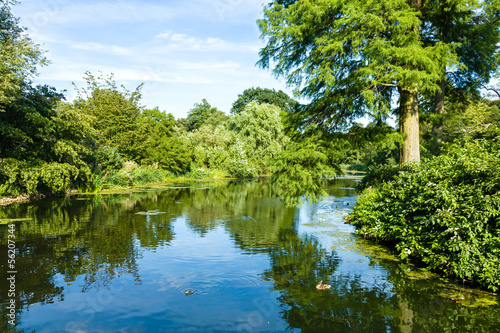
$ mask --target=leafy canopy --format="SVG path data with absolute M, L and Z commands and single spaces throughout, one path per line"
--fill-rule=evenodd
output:
M 423 43 L 418 27 L 422 24 L 419 8 L 405 0 L 364 1 L 328 0 L 311 1 L 299 0 L 285 6 L 274 0 L 264 11 L 264 19 L 258 21 L 263 38 L 267 38 L 267 44 L 260 52 L 260 66 L 267 68 L 273 63 L 275 75 L 287 77 L 287 83 L 295 87 L 296 92 L 311 99 L 311 104 L 303 111 L 303 122 L 312 121 L 325 128 L 344 126 L 351 120 L 366 114 L 377 115 L 389 113 L 392 96 L 400 90 L 437 90 L 435 82 L 443 73 L 444 66 L 456 63 L 455 44 L 440 42 L 428 46 Z
M 284 92 L 280 90 L 276 92 L 274 89 L 262 88 L 258 87 L 256 88 L 252 88 L 246 89 L 243 93 L 238 95 L 238 99 L 233 103 L 231 110 L 231 114 L 240 114 L 248 103 L 252 102 L 265 103 L 274 105 L 289 113 L 293 112 L 298 105 L 298 102 L 291 98 Z
M 5 105 L 11 102 L 15 99 L 15 95 L 22 89 L 24 84 L 32 77 L 36 74 L 37 66 L 49 64 L 47 60 L 43 55 L 43 52 L 38 45 L 34 44 L 32 40 L 24 33 L 25 29 L 19 25 L 19 19 L 13 16 L 10 6 L 16 2 L 3 0 L 0 3 L 0 111 L 3 111 Z
M 85 114 L 92 118 L 93 126 L 97 133 L 99 141 L 116 147 L 120 153 L 128 159 L 137 160 L 141 158 L 141 140 L 138 120 L 141 114 L 141 107 L 139 103 L 141 96 L 141 92 L 142 84 L 138 86 L 134 92 L 130 92 L 126 88 L 122 86 L 120 91 L 114 79 L 112 74 L 105 76 L 101 73 L 97 77 L 86 71 L 85 76 L 87 86 L 80 89 L 77 88 L 78 94 L 78 98 L 74 103 L 75 107 Z
M 192 109 L 188 112 L 187 121 L 187 127 L 188 131 L 193 131 L 200 128 L 206 122 L 210 119 L 214 123 L 219 123 L 224 120 L 225 114 L 221 111 L 216 108 L 211 106 L 206 99 L 203 99 L 201 103 L 196 103 Z
M 161 111 L 157 108 L 143 110 L 139 119 L 139 136 L 141 140 L 142 163 L 152 164 L 156 163 L 163 168 L 178 171 L 182 171 L 188 169 L 191 159 L 191 155 L 182 139 L 179 138 L 174 135 L 174 128 L 176 122 L 172 114 L 167 114 Z
M 282 150 L 284 145 L 288 140 L 284 132 L 284 128 L 280 117 L 281 109 L 274 105 L 266 104 L 260 104 L 256 102 L 252 102 L 245 106 L 241 114 L 232 116 L 229 122 L 229 128 L 238 134 L 239 137 L 243 139 L 245 149 L 250 159 L 253 160 L 262 173 L 268 171 L 271 160 Z

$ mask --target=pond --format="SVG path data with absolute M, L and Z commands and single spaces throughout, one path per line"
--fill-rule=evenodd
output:
M 1 245 L 0 295 L 2 304 L 0 328 L 2 332 L 145 332 L 234 331 L 257 332 L 498 332 L 500 325 L 499 296 L 450 282 L 400 261 L 391 251 L 356 236 L 354 227 L 343 223 L 343 217 L 356 202 L 355 179 L 339 179 L 324 185 L 329 195 L 321 202 L 288 209 L 273 195 L 271 184 L 266 180 L 201 182 L 186 182 L 98 195 L 80 195 L 1 207 L 0 219 L 16 219 L 11 230 L 8 225 L 0 225 Z M 10 286 L 7 262 L 8 245 L 7 237 L 12 229 L 16 240 L 15 306 L 16 326 L 9 325 Z M 321 280 L 332 288 L 318 291 L 316 286 Z

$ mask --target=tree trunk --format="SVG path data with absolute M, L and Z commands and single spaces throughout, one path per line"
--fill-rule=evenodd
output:
M 400 166 L 407 163 L 420 162 L 419 130 L 418 92 L 418 89 L 405 90 L 407 89 L 400 89 L 400 110 L 399 121 L 400 133 L 402 133 L 404 137 L 404 143 L 400 151 Z
M 433 153 L 436 153 L 439 149 L 442 143 L 443 123 L 444 106 L 445 88 L 445 80 L 443 79 L 438 82 L 440 88 L 437 92 L 436 90 L 434 108 L 435 119 L 433 123 L 432 131 L 433 141 L 431 149 Z

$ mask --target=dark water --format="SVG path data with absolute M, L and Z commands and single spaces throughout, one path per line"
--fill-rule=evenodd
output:
M 387 250 L 355 236 L 353 227 L 342 223 L 342 217 L 355 204 L 354 180 L 343 179 L 325 185 L 330 195 L 321 203 L 288 209 L 272 196 L 270 184 L 264 180 L 184 183 L 119 194 L 76 196 L 1 207 L 0 219 L 13 218 L 30 219 L 15 222 L 16 250 L 16 327 L 8 324 L 9 283 L 7 279 L 8 226 L 1 224 L 0 311 L 2 332 L 170 332 L 211 331 L 376 332 L 500 332 L 500 309 L 497 296 L 453 284 L 404 264 Z M 315 287 L 320 280 L 331 285 L 331 289 L 319 292 Z M 185 295 L 186 290 L 195 291 L 192 295 Z

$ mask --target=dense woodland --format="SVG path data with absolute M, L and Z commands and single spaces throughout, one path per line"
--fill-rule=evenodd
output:
M 359 202 L 346 220 L 356 225 L 363 236 L 393 244 L 403 258 L 411 258 L 447 275 L 476 283 L 495 291 L 500 285 L 500 129 L 499 88 L 490 82 L 498 73 L 499 1 L 429 1 L 423 0 L 343 1 L 339 0 L 295 1 L 276 0 L 267 5 L 258 24 L 266 45 L 261 51 L 259 65 L 286 79 L 299 98 L 310 102 L 300 103 L 283 92 L 252 86 L 236 97 L 229 115 L 221 111 L 204 99 L 192 107 L 186 118 L 176 119 L 165 111 L 141 105 L 141 85 L 131 91 L 116 83 L 112 74 L 85 73 L 86 87 L 75 86 L 79 97 L 71 102 L 52 87 L 31 83 L 39 67 L 48 64 L 41 49 L 31 40 L 12 13 L 10 1 L 2 1 L 0 27 L 0 196 L 13 196 L 25 193 L 64 193 L 70 190 L 91 191 L 157 182 L 179 178 L 206 179 L 270 176 L 280 195 L 288 204 L 294 205 L 306 200 L 318 200 L 323 193 L 320 180 L 338 175 L 348 166 L 367 171 L 365 179 L 361 182 Z M 366 126 L 358 122 L 364 116 L 371 120 Z M 397 119 L 394 129 L 387 119 Z

